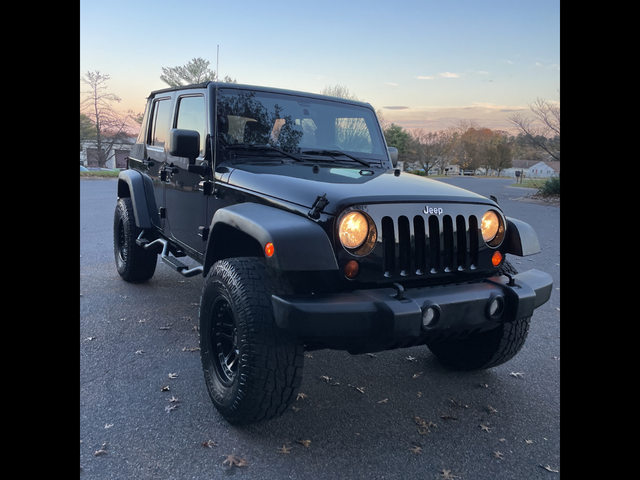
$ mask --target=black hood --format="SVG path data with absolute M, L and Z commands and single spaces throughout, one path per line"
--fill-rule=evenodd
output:
M 346 167 L 342 164 L 317 166 L 310 164 L 256 164 L 240 165 L 230 173 L 228 184 L 276 199 L 285 201 L 310 209 L 317 197 L 325 194 L 329 203 L 324 209 L 324 213 L 335 214 L 347 206 L 356 204 L 426 202 L 448 202 L 475 203 L 495 205 L 491 200 L 469 191 L 434 180 L 406 173 L 396 176 L 392 170 L 385 171 L 375 168 L 352 166 Z

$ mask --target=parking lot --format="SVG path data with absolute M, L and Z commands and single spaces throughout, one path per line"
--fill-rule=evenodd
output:
M 463 373 L 444 370 L 425 346 L 365 355 L 326 350 L 306 353 L 302 392 L 292 409 L 276 420 L 241 428 L 228 425 L 213 407 L 204 384 L 198 348 L 198 304 L 203 282 L 201 277 L 184 278 L 159 261 L 154 278 L 143 284 L 127 284 L 116 273 L 113 257 L 112 233 L 117 184 L 115 180 L 80 180 L 80 455 L 81 479 L 211 479 L 232 477 L 250 479 L 429 479 L 452 478 L 472 480 L 559 479 L 560 461 L 560 226 L 560 208 L 520 200 L 528 191 L 509 186 L 512 180 L 463 177 L 442 180 L 487 196 L 495 194 L 506 215 L 530 223 L 536 231 L 543 251 L 534 257 L 509 257 L 519 272 L 534 268 L 550 273 L 555 281 L 551 299 L 534 313 L 526 346 L 512 361 L 491 370 Z

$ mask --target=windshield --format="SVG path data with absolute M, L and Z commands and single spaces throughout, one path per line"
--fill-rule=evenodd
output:
M 267 151 L 269 159 L 275 155 L 290 160 L 324 157 L 331 161 L 362 161 L 378 163 L 387 159 L 387 153 L 374 112 L 366 107 L 339 102 L 293 95 L 234 89 L 219 89 L 217 111 L 219 160 L 232 162 L 254 160 L 258 157 L 264 158 Z

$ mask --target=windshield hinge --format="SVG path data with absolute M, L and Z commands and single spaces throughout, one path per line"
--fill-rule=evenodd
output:
M 325 207 L 331 202 L 326 199 L 326 193 L 321 196 L 317 196 L 312 208 L 308 213 L 309 217 L 313 219 L 319 219 L 322 212 Z

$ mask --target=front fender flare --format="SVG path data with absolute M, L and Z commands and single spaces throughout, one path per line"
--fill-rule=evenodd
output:
M 329 271 L 338 269 L 336 258 L 331 244 L 324 230 L 320 225 L 305 217 L 269 206 L 253 203 L 241 203 L 217 210 L 211 221 L 209 239 L 205 252 L 204 267 L 205 274 L 218 259 L 216 253 L 225 240 L 219 233 L 225 229 L 220 226 L 232 227 L 256 240 L 263 250 L 267 243 L 271 242 L 274 246 L 274 255 L 265 259 L 266 265 L 280 271 Z
M 506 217 L 507 221 L 507 236 L 505 240 L 505 252 L 519 256 L 526 256 L 536 254 L 541 251 L 539 242 L 536 234 L 533 228 L 527 223 L 510 217 Z

